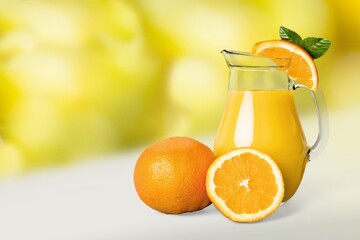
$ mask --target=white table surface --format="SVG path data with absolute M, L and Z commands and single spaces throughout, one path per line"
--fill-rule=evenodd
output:
M 235 223 L 222 216 L 212 205 L 201 211 L 179 215 L 168 215 L 159 213 L 145 206 L 137 196 L 133 184 L 133 169 L 140 151 L 116 154 L 70 166 L 36 172 L 0 182 L 0 240 L 65 240 L 72 239 L 76 240 L 159 239 L 278 239 L 360 239 L 360 133 L 359 128 L 360 110 L 354 114 L 354 110 L 350 109 L 335 113 L 330 116 L 330 138 L 325 152 L 318 158 L 308 164 L 301 186 L 295 196 L 271 216 L 260 222 L 248 224 Z M 207 145 L 211 145 L 211 140 L 206 140 Z

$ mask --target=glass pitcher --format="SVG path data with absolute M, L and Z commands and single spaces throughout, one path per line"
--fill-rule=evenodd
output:
M 283 201 L 290 199 L 299 187 L 307 162 L 318 155 L 323 149 L 327 132 L 327 121 L 325 109 L 319 108 L 316 94 L 304 85 L 292 81 L 287 74 L 287 68 L 291 59 L 275 59 L 253 56 L 248 53 L 223 50 L 223 54 L 230 70 L 229 85 L 226 106 L 219 126 L 214 145 L 214 151 L 217 156 L 221 155 L 231 150 L 241 147 L 251 147 L 270 155 L 281 169 L 285 185 L 285 193 Z M 318 136 L 313 146 L 308 146 L 295 106 L 294 93 L 297 88 L 304 88 L 309 91 L 313 99 L 318 118 Z

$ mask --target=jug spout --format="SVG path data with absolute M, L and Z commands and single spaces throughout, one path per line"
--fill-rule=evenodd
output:
M 285 89 L 289 89 L 289 79 L 286 71 L 290 60 L 285 58 L 269 58 L 251 55 L 251 53 L 238 51 L 222 50 L 221 52 L 230 70 L 229 89 L 236 90 L 264 90 Z
M 289 67 L 290 59 L 288 58 L 270 58 L 258 56 L 255 56 L 248 52 L 236 51 L 223 49 L 221 53 L 224 57 L 226 62 L 229 67 L 255 68 L 259 68 L 262 69 L 266 68 L 280 70 L 285 70 Z

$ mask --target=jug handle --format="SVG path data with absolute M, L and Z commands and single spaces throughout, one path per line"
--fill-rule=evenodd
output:
M 306 86 L 302 84 L 296 83 L 293 84 L 293 89 L 295 90 L 299 88 L 302 88 L 307 90 L 311 94 L 314 104 L 317 116 L 318 129 L 318 133 L 317 138 L 315 142 L 311 148 L 309 150 L 309 161 L 319 156 L 320 154 L 324 149 L 328 140 L 329 127 L 328 126 L 328 118 L 326 104 L 324 95 L 320 87 L 318 88 L 316 92 L 313 91 Z

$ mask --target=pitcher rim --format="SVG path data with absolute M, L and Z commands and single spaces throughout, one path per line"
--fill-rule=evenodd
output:
M 278 70 L 286 70 L 289 66 L 291 59 L 291 58 L 266 57 L 262 56 L 256 56 L 249 52 L 232 50 L 223 49 L 220 53 L 224 55 L 225 57 L 226 63 L 231 67 L 242 67 L 260 69 L 268 69 L 273 70 L 271 69 Z M 269 60 L 265 65 L 264 63 L 260 64 L 250 64 L 252 65 L 246 64 L 236 64 L 232 62 L 229 61 L 225 54 L 230 55 L 244 57 L 250 57 L 254 59 L 262 60 L 266 59 Z

